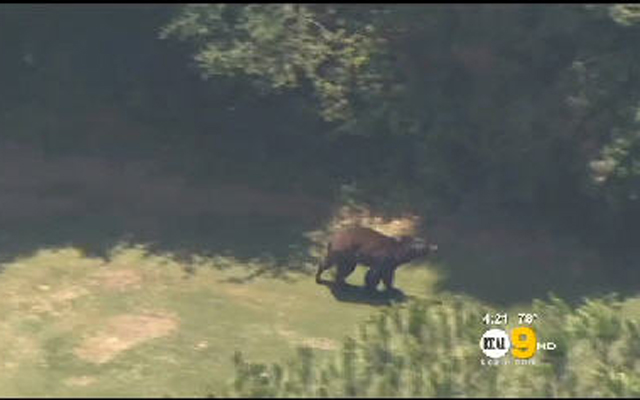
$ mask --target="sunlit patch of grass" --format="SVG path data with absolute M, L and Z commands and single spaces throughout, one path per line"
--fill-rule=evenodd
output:
M 637 297 L 628 299 L 624 302 L 622 308 L 622 312 L 629 317 L 634 318 L 640 321 L 640 297 Z
M 357 323 L 370 315 L 375 308 L 368 304 L 338 301 L 326 286 L 317 285 L 307 273 L 292 272 L 284 279 L 266 274 L 247 280 L 246 276 L 259 267 L 258 261 L 242 262 L 230 256 L 194 257 L 189 263 L 167 254 L 153 254 L 145 246 L 121 245 L 112 250 L 106 258 L 90 257 L 75 248 L 48 249 L 7 264 L 0 278 L 0 316 L 0 396 L 181 396 L 198 395 L 226 382 L 233 375 L 232 356 L 235 349 L 251 354 L 252 359 L 265 361 L 280 359 L 294 351 L 296 346 L 303 345 L 330 352 L 345 335 L 351 334 Z M 425 264 L 415 264 L 397 272 L 397 285 L 409 296 L 430 297 L 438 275 Z M 362 285 L 364 268 L 359 268 L 348 281 L 355 285 Z

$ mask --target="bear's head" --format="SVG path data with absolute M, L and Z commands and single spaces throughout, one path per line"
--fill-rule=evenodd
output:
M 404 263 L 419 258 L 424 257 L 430 254 L 437 252 L 438 248 L 438 244 L 430 243 L 427 239 L 408 236 L 401 236 L 398 240 L 399 245 L 397 254 L 396 255 L 399 262 Z

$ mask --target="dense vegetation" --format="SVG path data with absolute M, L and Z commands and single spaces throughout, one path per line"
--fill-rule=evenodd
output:
M 366 165 L 366 172 L 356 177 L 358 185 L 378 193 L 403 192 L 402 198 L 427 194 L 454 202 L 488 203 L 551 218 L 582 228 L 603 230 L 621 240 L 616 232 L 637 226 L 640 179 L 638 120 L 638 51 L 630 44 L 638 39 L 637 8 L 633 6 L 530 5 L 410 6 L 247 5 L 189 6 L 163 30 L 162 37 L 176 37 L 194 44 L 194 59 L 205 77 L 232 76 L 255 84 L 257 90 L 280 94 L 300 94 L 327 123 L 325 130 L 342 135 L 359 135 L 356 139 L 343 138 L 343 144 L 357 144 L 359 151 L 347 146 L 335 158 L 352 158 Z M 357 166 L 339 164 L 346 175 L 357 174 Z M 301 99 L 290 97 L 290 106 Z
M 227 396 L 254 397 L 555 397 L 633 397 L 640 395 L 640 328 L 639 321 L 622 316 L 620 303 L 612 298 L 588 301 L 575 309 L 554 296 L 548 301 L 535 301 L 531 309 L 543 318 L 533 325 L 539 338 L 553 341 L 559 346 L 553 351 L 540 350 L 534 357 L 535 365 L 522 365 L 498 366 L 481 365 L 477 342 L 487 327 L 481 323 L 482 315 L 490 309 L 464 298 L 451 296 L 439 304 L 425 300 L 414 302 L 405 307 L 396 306 L 378 314 L 362 325 L 358 336 L 345 338 L 341 352 L 329 357 L 318 358 L 310 348 L 300 348 L 296 356 L 285 364 L 248 363 L 239 352 L 235 355 L 236 377 Z M 510 329 L 518 323 L 510 322 Z
M 504 222 L 549 227 L 581 237 L 580 245 L 601 250 L 612 263 L 602 267 L 608 273 L 616 264 L 627 268 L 619 276 L 637 276 L 637 247 L 640 230 L 640 61 L 640 7 L 633 5 L 429 5 L 198 4 L 190 5 L 0 6 L 0 131 L 0 149 L 10 153 L 15 142 L 37 148 L 47 157 L 94 156 L 120 161 L 152 158 L 165 168 L 152 173 L 177 172 L 193 181 L 242 182 L 251 187 L 306 194 L 341 205 L 345 202 L 368 203 L 372 208 L 433 216 L 457 212 L 506 217 Z M 556 352 L 540 353 L 537 366 L 518 368 L 479 368 L 477 341 L 483 329 L 476 300 L 453 296 L 438 304 L 416 300 L 384 310 L 361 328 L 361 336 L 345 340 L 342 353 L 320 356 L 306 348 L 287 364 L 248 363 L 240 352 L 236 357 L 236 379 L 226 394 L 245 396 L 511 396 L 640 396 L 640 342 L 638 321 L 626 317 L 614 299 L 591 300 L 575 308 L 556 298 L 532 303 L 541 316 L 540 334 L 561 344 Z M 101 216 L 103 191 L 86 211 Z M 196 240 L 200 228 L 176 233 L 183 241 Z M 216 225 L 240 226 L 231 218 L 215 220 Z M 250 236 L 242 232 L 235 236 L 219 234 L 229 241 Z M 157 193 L 172 193 L 161 182 Z

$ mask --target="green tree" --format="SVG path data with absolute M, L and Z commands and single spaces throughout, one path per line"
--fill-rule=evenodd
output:
M 297 93 L 318 99 L 318 111 L 329 124 L 325 131 L 359 136 L 341 149 L 344 162 L 340 167 L 356 178 L 359 187 L 379 197 L 401 203 L 408 197 L 419 203 L 435 193 L 450 202 L 486 203 L 564 220 L 592 230 L 616 232 L 640 226 L 638 131 L 636 117 L 640 97 L 636 47 L 638 12 L 634 5 L 366 5 L 206 5 L 186 6 L 162 32 L 162 38 L 176 37 L 194 45 L 195 59 L 205 77 L 223 75 L 251 81 L 263 93 Z
M 195 43 L 197 48 L 195 58 L 205 78 L 216 75 L 246 75 L 261 91 L 266 91 L 299 88 L 311 90 L 320 102 L 322 115 L 329 121 L 353 117 L 353 98 L 381 90 L 378 74 L 370 67 L 372 58 L 379 49 L 371 32 L 374 26 L 350 21 L 339 17 L 339 6 L 317 6 L 286 4 L 282 5 L 216 5 L 187 5 L 176 18 L 162 30 L 161 38 L 172 36 Z

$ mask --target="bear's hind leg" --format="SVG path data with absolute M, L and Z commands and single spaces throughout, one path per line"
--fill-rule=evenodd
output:
M 340 285 L 344 285 L 347 277 L 355 270 L 357 263 L 353 261 L 344 261 L 338 264 L 336 278 L 336 283 Z

